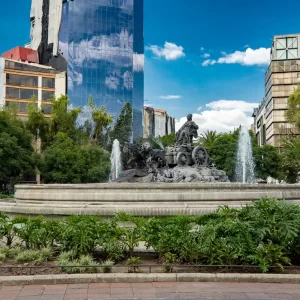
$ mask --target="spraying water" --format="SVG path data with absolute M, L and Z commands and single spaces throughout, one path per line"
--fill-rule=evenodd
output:
M 116 140 L 118 139 L 114 140 L 111 155 L 111 159 L 110 157 L 111 162 L 111 166 L 110 181 L 112 181 L 118 179 L 122 170 L 122 162 L 121 155 L 120 144 L 118 140 Z
M 238 145 L 237 153 L 237 157 L 235 171 L 235 178 L 236 182 L 249 183 L 254 183 L 255 181 L 255 174 L 254 172 L 255 166 L 253 158 L 251 138 L 248 130 L 244 127 L 240 127 Z

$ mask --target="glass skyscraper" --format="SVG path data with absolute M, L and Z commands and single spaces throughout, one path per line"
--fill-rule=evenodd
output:
M 98 107 L 104 105 L 107 109 L 116 119 L 125 102 L 131 102 L 133 110 L 133 138 L 137 139 L 143 135 L 144 73 L 144 47 L 143 24 L 143 0 L 51 0 L 43 0 L 43 10 L 48 9 L 48 23 L 43 20 L 42 27 L 48 26 L 48 45 L 43 48 L 57 53 L 67 61 L 67 92 L 73 107 L 81 106 L 86 107 L 89 97 L 93 96 L 94 104 Z M 52 49 L 55 44 L 55 37 L 53 44 L 49 45 L 49 38 L 57 31 L 58 33 L 58 49 Z M 32 10 L 36 10 L 35 14 L 39 15 L 39 1 L 33 0 Z M 50 54 L 48 63 L 58 68 L 57 61 Z M 53 9 L 62 12 L 62 18 L 57 17 L 53 14 Z M 59 31 L 56 27 L 59 22 Z

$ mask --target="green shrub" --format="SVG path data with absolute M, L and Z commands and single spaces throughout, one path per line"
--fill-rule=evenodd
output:
M 15 198 L 11 195 L 1 194 L 0 192 L 0 200 L 3 199 L 10 199 Z
M 25 218 L 18 228 L 17 227 L 16 231 L 20 239 L 24 242 L 27 249 L 39 249 L 49 247 L 53 248 L 58 237 L 61 232 L 61 223 L 57 221 L 46 220 L 41 216 L 36 218 L 32 219 Z
M 98 217 L 90 216 L 71 216 L 63 223 L 60 238 L 60 242 L 62 246 L 63 251 L 74 251 L 78 257 L 81 255 L 87 255 L 93 251 L 94 251 L 97 243 L 98 232 L 99 226 L 100 221 Z
M 28 262 L 32 263 L 39 264 L 43 262 L 47 262 L 49 260 L 53 257 L 53 250 L 49 248 L 43 248 L 40 250 L 25 250 L 18 253 L 16 257 L 16 262 L 19 263 L 26 263 Z
M 0 253 L 0 264 L 1 264 L 5 261 L 6 257 L 6 254 L 4 253 Z
M 112 269 L 113 264 L 114 266 L 114 261 L 111 260 L 107 260 L 103 262 L 102 261 L 101 266 L 103 273 L 110 273 Z
M 64 272 L 71 274 L 80 273 L 96 273 L 99 269 L 99 265 L 95 262 L 91 256 L 87 255 L 83 255 L 78 258 L 80 259 L 72 259 L 73 253 L 71 252 L 63 252 L 65 253 L 61 253 L 57 262 L 57 265 L 62 266 L 61 270 Z
M 6 215 L 2 213 L 0 213 L 0 240 L 4 239 L 6 244 L 8 247 L 12 246 L 13 243 L 17 235 L 17 228 L 22 221 L 20 221 L 24 218 L 20 217 L 17 217 L 13 219 L 11 219 Z
M 2 247 L 0 247 L 0 254 L 5 254 L 3 255 L 8 256 L 10 248 L 6 246 Z
M 81 268 L 81 273 L 96 273 L 98 270 L 98 263 L 94 261 L 94 260 L 91 256 L 87 255 L 81 255 L 78 261 L 79 265 L 84 266 L 92 266 L 88 268 Z
M 269 243 L 267 244 L 260 244 L 257 248 L 254 254 L 249 256 L 249 259 L 256 264 L 258 264 L 262 272 L 268 272 L 270 266 L 276 266 L 280 268 L 283 272 L 283 264 L 287 265 L 291 265 L 290 260 L 283 252 L 283 247 Z
M 45 262 L 51 260 L 53 257 L 53 252 L 52 248 L 48 247 L 46 248 L 42 248 L 39 252 L 39 254 L 41 261 Z
M 40 258 L 39 251 L 37 250 L 25 250 L 21 252 L 16 256 L 16 261 L 17 263 L 38 262 Z
M 23 249 L 19 246 L 14 246 L 16 247 L 9 248 L 8 255 L 9 258 L 15 258 L 19 253 L 23 251 Z
M 131 273 L 135 273 L 140 271 L 140 267 L 138 265 L 142 264 L 142 262 L 141 258 L 137 257 L 131 257 L 127 259 L 126 264 L 127 265 L 131 267 L 128 268 L 128 272 Z
M 112 261 L 119 261 L 124 258 L 126 250 L 124 247 L 123 243 L 122 243 L 116 239 L 113 239 L 108 242 L 103 244 L 102 247 L 101 251 L 103 256 Z
M 169 252 L 167 253 L 165 253 L 163 257 L 163 263 L 167 265 L 164 268 L 163 266 L 163 271 L 166 272 L 172 272 L 173 270 L 173 268 L 168 264 L 176 264 L 178 261 L 178 259 L 176 255 Z

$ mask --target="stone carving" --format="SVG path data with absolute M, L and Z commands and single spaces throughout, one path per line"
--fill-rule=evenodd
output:
M 198 132 L 196 131 L 200 128 L 199 127 L 193 120 L 192 122 L 192 114 L 188 114 L 186 123 L 182 126 L 176 134 L 176 144 L 183 145 L 188 144 L 192 144 L 193 138 L 197 138 L 198 136 Z
M 198 137 L 198 125 L 192 119 L 192 114 L 187 115 L 187 121 L 176 134 L 176 143 L 163 149 L 153 149 L 149 141 L 145 141 L 139 145 L 133 144 L 126 144 L 123 149 L 123 157 L 125 170 L 117 181 L 122 182 L 209 182 L 230 182 L 224 171 L 217 170 L 214 166 L 212 161 L 208 154 L 207 149 L 201 145 L 194 147 L 192 143 L 194 138 Z

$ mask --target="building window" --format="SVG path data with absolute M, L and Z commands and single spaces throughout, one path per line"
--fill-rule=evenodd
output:
M 11 99 L 22 99 L 29 100 L 33 98 L 34 96 L 37 100 L 38 94 L 38 90 L 26 89 L 12 88 L 8 87 L 6 89 L 6 98 Z
M 7 73 L 6 76 L 6 84 L 9 85 L 25 86 L 30 87 L 38 87 L 38 77 L 36 76 L 30 76 L 11 74 Z
M 287 38 L 280 38 L 276 40 L 276 55 L 277 59 L 283 60 L 286 59 L 296 59 L 298 56 L 298 38 L 296 37 L 289 37 Z
M 49 88 L 55 88 L 55 79 L 53 78 L 42 78 L 42 87 Z
M 51 114 L 52 112 L 52 105 L 50 104 L 44 104 L 42 107 L 42 112 L 45 114 Z
M 14 108 L 18 111 L 16 112 L 23 113 L 28 113 L 28 102 L 20 102 L 10 101 L 6 101 L 5 106 L 6 104 L 6 107 Z M 37 109 L 38 109 L 38 105 L 36 102 L 35 107 Z
M 54 92 L 48 91 L 42 91 L 42 100 L 47 101 L 49 101 L 53 100 L 54 94 Z

